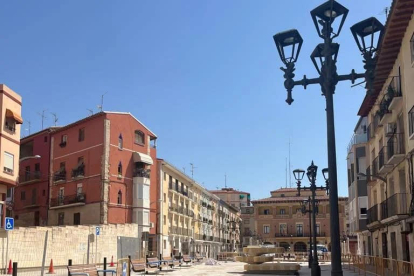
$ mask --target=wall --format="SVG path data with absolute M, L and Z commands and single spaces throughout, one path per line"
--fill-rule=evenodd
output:
M 48 236 L 48 242 L 46 258 L 46 264 L 47 266 L 52 258 L 55 266 L 62 265 L 67 265 L 68 259 L 72 259 L 74 264 L 82 264 L 86 263 L 87 256 L 88 238 L 88 234 L 95 234 L 95 226 L 66 226 L 62 227 L 40 227 L 18 228 L 9 232 L 9 251 L 7 259 L 5 255 L 6 238 L 1 238 L 0 245 L 0 250 L 2 253 L 2 263 L 1 268 L 10 258 L 14 262 L 18 262 L 19 267 L 41 267 L 45 236 L 46 231 L 49 231 Z M 136 237 L 137 229 L 137 224 L 122 224 L 114 225 L 110 224 L 108 225 L 100 225 L 101 228 L 100 235 L 95 241 L 90 244 L 90 263 L 95 263 L 95 249 L 97 244 L 97 260 L 100 264 L 105 256 L 110 262 L 111 256 L 117 257 L 117 243 L 118 237 Z

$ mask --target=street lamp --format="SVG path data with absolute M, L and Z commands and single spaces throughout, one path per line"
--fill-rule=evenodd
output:
M 310 198 L 312 207 L 311 211 L 312 215 L 312 226 L 313 230 L 314 230 L 312 234 L 313 238 L 313 256 L 311 266 L 311 276 L 321 276 L 321 270 L 318 261 L 316 235 L 317 237 L 316 228 L 317 230 L 316 221 L 317 208 L 316 206 L 317 202 L 316 197 L 316 190 L 326 190 L 327 188 L 322 186 L 318 187 L 316 185 L 316 179 L 318 167 L 312 161 L 310 166 L 307 169 L 306 173 L 309 180 L 311 184 L 309 187 L 301 186 L 301 182 L 299 179 L 297 183 L 298 196 L 300 196 L 300 190 L 310 190 L 313 196 Z M 303 171 L 298 169 L 294 170 L 294 174 L 300 171 Z M 326 170 L 321 170 L 324 171 Z
M 306 75 L 300 80 L 294 81 L 295 63 L 299 55 L 299 51 L 304 41 L 297 30 L 291 30 L 277 34 L 273 37 L 280 56 L 285 67 L 280 69 L 284 72 L 285 81 L 284 85 L 287 91 L 287 97 L 286 101 L 289 105 L 293 102 L 292 93 L 294 86 L 301 85 L 306 89 L 307 85 L 312 84 L 319 84 L 326 101 L 327 131 L 327 139 L 330 197 L 329 197 L 331 217 L 330 218 L 332 254 L 332 268 L 331 275 L 342 276 L 339 223 L 337 180 L 336 151 L 334 119 L 333 102 L 333 95 L 335 91 L 336 84 L 340 81 L 350 80 L 353 84 L 357 78 L 365 78 L 366 84 L 367 94 L 371 94 L 373 90 L 374 72 L 376 64 L 376 54 L 384 28 L 378 20 L 370 19 L 362 21 L 351 28 L 351 31 L 363 56 L 365 65 L 365 73 L 356 74 L 353 69 L 349 75 L 338 75 L 336 65 L 337 52 L 339 49 L 339 45 L 333 43 L 333 39 L 339 35 L 343 26 L 349 10 L 334 0 L 329 0 L 311 11 L 311 16 L 318 34 L 323 40 L 323 44 L 318 46 L 311 58 L 314 65 L 318 58 L 320 62 L 320 67 L 316 65 L 319 77 L 307 79 Z M 288 51 L 284 51 L 290 47 L 293 48 L 289 56 L 284 55 Z M 366 43 L 367 38 L 371 43 Z M 361 39 L 365 41 L 364 45 Z
M 308 255 L 309 253 L 308 262 L 308 267 L 311 268 L 312 260 L 312 231 L 311 231 L 312 229 L 311 224 L 312 226 L 311 217 L 312 219 L 311 212 L 312 214 L 311 203 L 311 197 L 309 196 L 308 200 L 304 200 L 302 203 L 302 210 L 301 208 L 302 214 L 310 213 L 309 214 L 309 250 Z M 306 208 L 306 205 L 308 205 L 308 208 Z M 315 232 L 315 229 L 314 230 Z

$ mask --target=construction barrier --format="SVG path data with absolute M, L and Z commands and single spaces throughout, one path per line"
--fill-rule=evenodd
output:
M 351 270 L 359 275 L 371 275 L 373 274 L 381 276 L 414 276 L 414 264 L 410 262 L 397 260 L 388 258 L 384 258 L 375 256 L 361 255 L 353 255 L 349 254 L 347 255 L 342 255 L 343 268 Z

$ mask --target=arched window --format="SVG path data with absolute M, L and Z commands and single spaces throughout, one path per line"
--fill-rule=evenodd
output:
M 122 204 L 122 193 L 120 189 L 118 193 L 117 204 Z
M 140 144 L 145 144 L 145 138 L 144 140 L 145 136 L 144 133 L 138 130 L 135 130 L 135 143 Z
M 123 149 L 123 138 L 121 133 L 119 136 L 118 143 L 118 147 L 119 149 Z
M 118 165 L 118 176 L 121 176 L 122 174 L 122 165 L 121 160 Z

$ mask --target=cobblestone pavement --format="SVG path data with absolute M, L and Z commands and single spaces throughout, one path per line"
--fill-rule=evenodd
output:
M 149 275 L 188 276 L 231 276 L 235 276 L 242 275 L 247 276 L 260 275 L 258 274 L 244 274 L 243 269 L 244 263 L 236 262 L 230 262 L 220 262 L 219 261 L 220 265 L 205 265 L 204 263 L 190 266 L 184 266 L 181 268 L 169 271 L 161 271 L 156 274 L 152 273 L 148 274 Z M 330 276 L 330 263 L 322 263 L 321 266 L 322 276 Z M 40 276 L 41 274 L 39 270 L 35 271 L 19 271 L 18 274 L 20 276 Z M 301 266 L 300 275 L 306 276 L 311 275 L 310 270 L 307 266 L 307 263 L 300 263 Z M 55 270 L 56 276 L 64 276 L 68 275 L 66 268 L 56 268 Z M 348 270 L 347 267 L 344 267 L 344 276 L 354 276 L 359 274 Z M 131 276 L 140 275 L 144 275 L 139 273 L 131 273 Z M 46 269 L 45 276 L 48 275 Z M 110 276 L 109 272 L 107 275 Z

